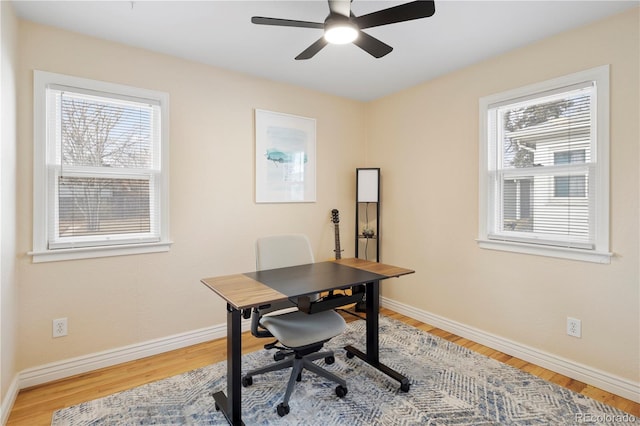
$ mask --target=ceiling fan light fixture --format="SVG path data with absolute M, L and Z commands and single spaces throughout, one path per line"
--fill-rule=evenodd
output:
M 435 7 L 434 0 L 415 0 L 372 12 L 364 15 L 356 16 L 351 9 L 351 0 L 327 0 L 329 8 L 329 14 L 325 19 L 324 23 L 278 18 L 274 18 L 255 16 L 250 19 L 253 24 L 318 29 L 325 30 L 323 35 L 294 58 L 298 60 L 304 60 L 312 58 L 328 44 L 343 44 L 352 43 L 375 58 L 382 58 L 394 49 L 380 40 L 363 31 L 371 28 L 430 17 L 435 13 Z
M 340 20 L 335 22 L 328 22 L 325 26 L 325 30 L 324 37 L 326 41 L 332 44 L 345 44 L 353 42 L 358 36 L 358 29 L 356 25 L 348 20 Z

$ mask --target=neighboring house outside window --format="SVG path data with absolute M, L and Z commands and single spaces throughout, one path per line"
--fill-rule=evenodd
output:
M 34 262 L 166 251 L 169 247 L 168 230 L 168 95 L 164 93 L 51 73 L 34 71 L 34 215 Z
M 606 263 L 610 262 L 608 227 L 608 176 L 608 67 L 606 66 L 480 99 L 481 138 L 479 243 L 480 247 Z

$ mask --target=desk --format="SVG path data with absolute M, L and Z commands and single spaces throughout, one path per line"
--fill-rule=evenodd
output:
M 203 283 L 227 302 L 227 394 L 221 391 L 213 394 L 217 409 L 221 410 L 231 425 L 243 425 L 241 417 L 241 311 L 257 306 L 321 292 L 352 287 L 361 284 L 366 284 L 366 353 L 351 346 L 345 347 L 348 357 L 356 356 L 381 371 L 400 382 L 402 391 L 409 391 L 409 383 L 408 379 L 379 361 L 378 321 L 379 301 L 379 282 L 384 279 L 401 276 L 415 272 L 409 269 L 358 259 L 341 259 L 339 260 L 261 271 L 202 279 Z

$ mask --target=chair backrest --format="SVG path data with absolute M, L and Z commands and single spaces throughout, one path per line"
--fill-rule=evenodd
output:
M 256 240 L 256 270 L 264 270 L 308 264 L 314 262 L 314 258 L 310 243 L 305 234 L 286 234 L 263 237 Z M 265 329 L 261 327 L 259 323 L 262 316 L 266 314 L 275 313 L 281 313 L 289 311 L 296 308 L 295 299 L 291 299 L 286 301 L 278 302 L 256 308 L 253 309 L 251 325 L 251 331 L 254 336 L 259 337 L 271 337 L 272 335 Z M 318 296 L 311 296 L 313 301 Z
M 314 263 L 314 257 L 310 243 L 306 235 L 302 234 L 287 234 L 285 235 L 276 235 L 259 238 L 256 243 L 256 270 L 264 270 Z

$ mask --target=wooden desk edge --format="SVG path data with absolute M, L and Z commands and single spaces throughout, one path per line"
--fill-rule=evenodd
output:
M 336 260 L 334 262 L 347 266 L 385 276 L 388 278 L 401 276 L 410 274 L 415 272 L 414 270 L 366 260 L 357 258 L 349 258 Z
M 268 303 L 276 302 L 289 299 L 286 295 L 277 291 L 266 285 L 243 274 L 233 274 L 224 276 L 207 278 L 200 280 L 203 284 L 213 291 L 236 309 L 244 309 Z M 335 262 L 345 266 L 351 267 L 384 276 L 385 278 L 397 277 L 413 273 L 413 270 L 356 258 L 343 259 L 335 260 Z
M 234 274 L 225 276 L 206 278 L 201 280 L 202 283 L 217 294 L 236 309 L 245 309 L 267 303 L 275 302 L 288 299 L 287 296 L 243 274 Z

